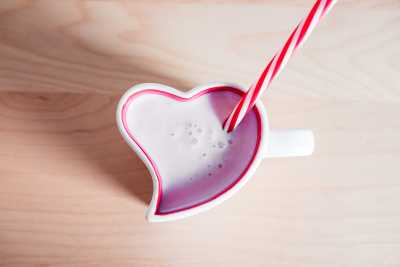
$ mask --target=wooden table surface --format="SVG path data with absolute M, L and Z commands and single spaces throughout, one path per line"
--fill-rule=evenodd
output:
M 184 90 L 211 81 L 227 81 L 247 85 L 251 83 L 300 18 L 308 11 L 313 2 L 304 0 L 228 1 L 166 1 L 0 0 L 0 266 L 283 266 L 287 267 L 310 266 L 400 266 L 400 0 L 339 1 L 333 11 L 320 26 L 263 98 L 274 127 L 311 127 L 316 133 L 316 152 L 311 158 L 266 159 L 251 181 L 233 198 L 206 213 L 176 222 L 153 224 L 145 222 L 144 212 L 151 195 L 151 180 L 143 164 L 125 144 L 117 131 L 114 120 L 115 103 L 125 89 L 139 82 L 160 82 Z

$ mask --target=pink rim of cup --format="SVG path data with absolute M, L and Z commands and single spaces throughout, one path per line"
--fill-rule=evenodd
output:
M 162 222 L 180 219 L 200 213 L 218 205 L 232 196 L 250 180 L 264 157 L 271 156 L 266 154 L 268 144 L 266 136 L 270 133 L 267 115 L 262 103 L 257 103 L 254 110 L 257 122 L 257 143 L 253 154 L 248 164 L 241 174 L 228 186 L 204 201 L 198 202 L 193 205 L 180 209 L 176 209 L 170 212 L 160 212 L 159 209 L 162 199 L 163 191 L 162 182 L 163 178 L 158 170 L 157 163 L 147 151 L 140 141 L 136 139 L 129 128 L 127 119 L 128 107 L 133 99 L 142 95 L 155 93 L 161 96 L 170 98 L 178 102 L 189 102 L 203 96 L 214 92 L 225 91 L 233 92 L 235 94 L 243 94 L 245 90 L 239 86 L 233 84 L 215 83 L 209 84 L 195 88 L 187 92 L 182 92 L 165 85 L 145 83 L 136 85 L 129 89 L 120 99 L 117 109 L 117 118 L 118 127 L 123 137 L 145 164 L 151 175 L 153 180 L 153 193 L 152 198 L 146 213 L 147 220 L 151 222 Z M 273 155 L 273 157 L 279 157 L 279 155 Z
M 336 0 L 317 0 L 306 18 L 299 23 L 295 28 L 280 51 L 275 54 L 256 82 L 255 86 L 251 86 L 249 90 L 245 93 L 239 102 L 235 107 L 223 125 L 225 131 L 230 132 L 235 129 L 249 111 L 259 99 L 261 95 L 268 87 L 274 78 L 281 72 L 296 49 L 302 45 L 316 26 L 319 21 L 328 13 L 336 2 Z

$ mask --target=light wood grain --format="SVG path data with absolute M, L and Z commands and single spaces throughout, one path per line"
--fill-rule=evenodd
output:
M 208 81 L 226 81 L 247 84 L 253 81 L 265 63 L 310 5 L 311 1 L 158 1 L 57 1 L 1 0 L 0 8 L 0 266 L 245 266 L 372 266 L 400 266 L 400 185 L 399 181 L 400 135 L 400 1 L 340 1 L 331 14 L 320 26 L 263 98 L 275 127 L 310 127 L 316 132 L 316 154 L 310 158 L 265 160 L 250 183 L 233 198 L 207 213 L 173 223 L 151 224 L 144 221 L 144 212 L 151 195 L 151 180 L 144 166 L 120 137 L 114 122 L 115 105 L 123 90 L 138 82 L 160 82 L 185 90 Z

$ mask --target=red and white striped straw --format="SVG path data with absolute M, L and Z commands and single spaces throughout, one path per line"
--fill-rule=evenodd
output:
M 336 0 L 317 0 L 313 7 L 305 19 L 300 22 L 291 34 L 282 49 L 276 53 L 260 76 L 255 86 L 251 86 L 249 90 L 244 94 L 227 119 L 224 124 L 224 130 L 230 132 L 237 127 L 244 117 L 251 109 L 258 100 L 261 95 L 267 88 L 271 82 L 282 70 L 295 50 L 303 44 L 317 24 L 330 10 L 336 2 Z

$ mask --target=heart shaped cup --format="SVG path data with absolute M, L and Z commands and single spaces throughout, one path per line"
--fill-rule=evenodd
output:
M 137 85 L 131 88 L 122 96 L 118 105 L 116 117 L 119 130 L 127 143 L 145 163 L 153 179 L 153 195 L 145 216 L 150 222 L 180 219 L 204 211 L 219 204 L 237 192 L 252 176 L 264 157 L 303 156 L 312 154 L 314 146 L 313 133 L 309 130 L 270 130 L 266 113 L 263 104 L 259 101 L 234 131 L 228 134 L 223 131 L 222 124 L 245 91 L 237 85 L 222 83 L 215 83 L 195 88 L 188 92 L 182 92 L 161 84 L 146 83 Z

